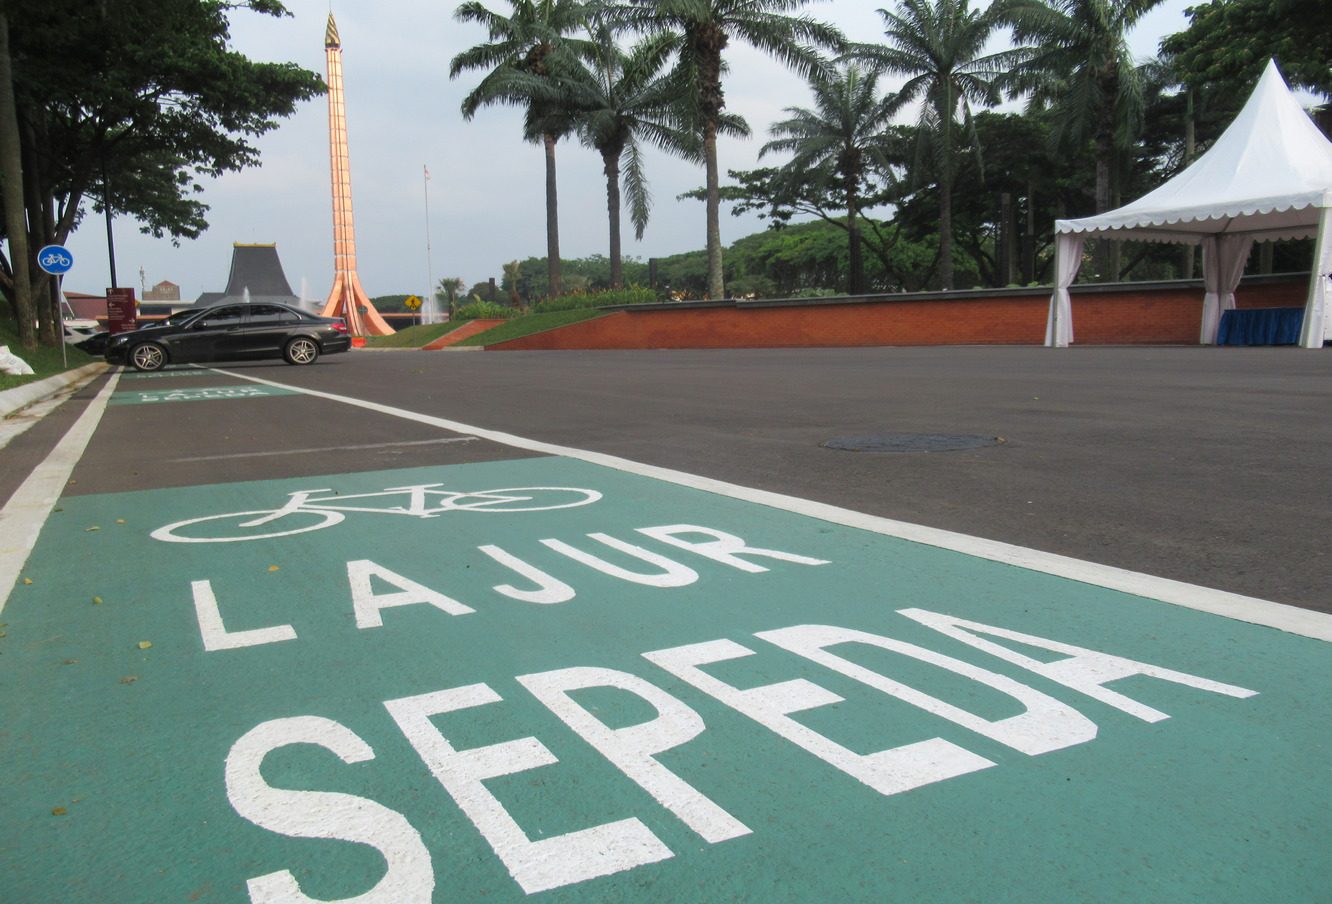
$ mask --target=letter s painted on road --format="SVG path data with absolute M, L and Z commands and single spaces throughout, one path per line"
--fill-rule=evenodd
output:
M 260 768 L 268 752 L 293 744 L 310 744 L 325 748 L 349 764 L 373 760 L 373 750 L 356 734 L 338 722 L 320 717 L 305 716 L 271 720 L 256 726 L 235 742 L 226 759 L 225 774 L 228 797 L 234 809 L 244 818 L 265 829 L 296 838 L 326 838 L 366 844 L 378 849 L 388 863 L 385 875 L 372 889 L 353 897 L 340 899 L 330 904 L 429 904 L 435 883 L 430 855 L 420 836 L 403 815 L 372 800 L 345 793 L 275 789 L 262 778 Z M 249 879 L 247 885 L 253 904 L 280 904 L 317 901 L 302 893 L 292 871 L 282 870 Z

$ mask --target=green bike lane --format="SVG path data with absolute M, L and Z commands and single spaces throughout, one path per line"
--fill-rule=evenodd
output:
M 414 445 L 412 467 L 316 469 L 370 455 L 358 440 L 331 454 L 269 456 L 236 438 L 236 411 L 283 425 L 287 448 L 328 449 L 309 431 L 338 400 L 208 371 L 205 377 L 120 382 L 88 451 L 96 459 L 161 422 L 192 423 L 195 464 L 226 480 L 187 482 L 183 464 L 162 487 L 116 493 L 109 461 L 87 461 L 49 519 L 0 617 L 5 817 L 0 835 L 0 891 L 11 901 L 557 901 L 1050 900 L 1319 900 L 1329 884 L 1332 658 L 1326 641 L 1155 600 L 1042 570 L 893 535 L 891 526 L 567 450 L 568 454 L 367 405 L 356 415 L 367 435 Z

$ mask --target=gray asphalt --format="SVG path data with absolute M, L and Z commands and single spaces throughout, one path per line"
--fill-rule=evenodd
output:
M 882 348 L 856 349 L 518 353 L 362 352 L 331 356 L 306 369 L 265 363 L 218 366 L 244 374 L 378 402 L 522 436 L 606 453 L 875 514 L 1324 611 L 1332 611 L 1332 559 L 1326 550 L 1332 527 L 1332 353 L 1293 349 L 1137 348 Z M 480 441 L 436 444 L 440 431 L 311 399 L 298 419 L 277 424 L 262 417 L 262 402 L 173 404 L 134 427 L 96 437 L 70 491 L 91 492 L 503 457 L 515 453 Z M 884 433 L 951 433 L 1002 437 L 997 445 L 965 451 L 900 454 L 846 452 L 820 446 L 833 437 Z M 25 461 L 36 460 L 82 403 L 76 400 L 7 450 L 0 468 L 0 495 L 7 498 Z M 212 440 L 201 448 L 189 426 L 189 416 L 208 418 Z M 225 444 L 215 438 L 219 418 L 228 418 Z

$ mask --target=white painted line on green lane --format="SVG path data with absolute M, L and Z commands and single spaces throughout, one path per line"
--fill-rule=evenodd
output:
M 479 437 L 473 436 L 464 437 L 368 444 L 345 445 L 328 447 L 226 454 L 170 459 L 166 460 L 173 463 L 208 461 L 330 452 L 355 451 L 401 447 L 462 443 L 479 441 Z
M 227 375 L 373 411 L 531 451 L 566 457 L 827 521 L 1048 574 L 1320 640 L 1332 642 L 1332 615 L 1270 601 L 977 537 L 858 512 L 805 499 L 747 487 L 601 453 L 552 444 L 364 400 L 265 380 L 239 373 L 218 370 Z
M 52 508 L 59 499 L 75 466 L 80 459 L 102 416 L 119 379 L 119 372 L 112 374 L 107 383 L 50 454 L 29 476 L 0 511 L 0 591 L 0 612 L 4 608 Z

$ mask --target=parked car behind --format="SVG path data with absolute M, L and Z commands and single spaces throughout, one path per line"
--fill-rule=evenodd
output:
M 318 316 L 284 305 L 272 303 L 218 305 L 200 310 L 180 311 L 157 323 L 111 337 L 106 344 L 105 359 L 112 364 L 127 364 L 141 371 L 156 371 L 167 364 L 242 359 L 282 358 L 293 365 L 312 364 L 320 355 L 346 351 L 350 346 L 350 337 L 344 320 Z

